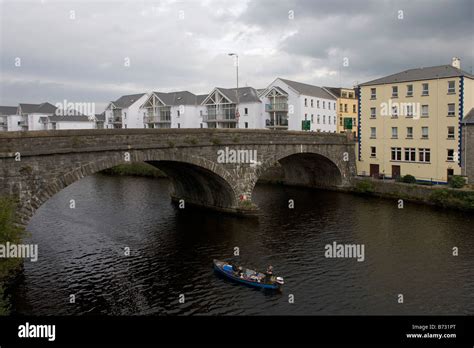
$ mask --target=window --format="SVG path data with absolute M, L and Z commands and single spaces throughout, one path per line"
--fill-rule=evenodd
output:
M 334 101 L 333 106 L 334 110 L 336 110 L 336 103 Z
M 447 161 L 454 161 L 454 150 L 452 149 L 447 149 Z
M 421 128 L 422 132 L 422 139 L 428 139 L 429 136 L 429 132 L 428 127 L 423 127 Z
M 421 110 L 421 117 L 428 117 L 429 115 L 429 109 L 428 105 L 422 105 Z
M 391 150 L 391 160 L 394 161 L 401 161 L 402 155 L 402 149 L 398 147 L 392 147 Z
M 202 118 L 203 114 L 203 110 L 200 110 L 200 115 Z
M 398 127 L 393 127 L 391 128 L 392 134 L 392 139 L 397 139 L 398 137 Z
M 321 101 L 317 100 L 317 108 L 320 108 L 320 102 Z
M 430 162 L 430 149 L 424 148 L 420 148 L 419 151 L 419 161 L 422 162 Z
M 317 115 L 317 124 L 320 124 L 320 115 Z
M 405 161 L 409 161 L 412 162 L 416 161 L 416 149 L 414 148 L 405 148 Z
M 343 108 L 343 104 L 341 102 L 340 105 L 340 110 L 339 108 L 340 112 L 342 112 Z
M 455 139 L 455 127 L 453 126 L 448 126 L 450 127 L 446 127 L 448 128 L 448 132 L 447 139 Z
M 370 157 L 375 158 L 376 156 L 376 147 L 370 147 L 371 151 Z
M 448 103 L 448 116 L 455 116 L 455 105 L 454 103 L 450 103 L 449 105 Z
M 376 99 L 376 88 L 371 88 L 371 99 Z
M 422 86 L 422 96 L 428 96 L 429 94 L 429 84 L 427 83 L 423 83 Z
M 304 118 L 306 122 L 307 119 L 307 114 L 306 112 Z
M 328 116 L 328 123 L 330 126 L 331 122 L 331 116 Z
M 412 139 L 413 137 L 413 127 L 407 127 L 407 133 L 406 138 L 408 139 Z
M 203 128 L 203 123 L 200 123 L 200 128 Z
M 177 126 L 177 128 L 180 128 L 180 123 L 178 123 Z
M 328 102 L 328 107 L 329 111 L 331 108 L 331 104 L 332 103 Z
M 376 117 L 376 109 L 375 107 L 371 107 L 370 111 L 371 110 L 370 118 L 371 118 L 375 119 Z
M 343 120 L 341 116 L 339 125 L 342 126 L 343 126 Z
M 315 100 L 311 99 L 311 107 L 314 107 L 314 101 Z
M 347 113 L 348 111 L 348 104 L 344 104 L 344 112 Z
M 325 109 L 325 101 L 323 101 L 322 104 L 322 108 Z
M 246 115 L 247 117 L 248 113 L 248 108 L 245 108 L 244 111 L 244 115 Z
M 307 107 L 307 98 L 305 98 L 304 101 L 304 106 Z
M 180 117 L 180 110 L 177 110 L 177 117 Z
M 413 85 L 407 85 L 407 92 L 406 96 L 408 97 L 412 97 L 413 95 Z
M 371 134 L 370 132 L 370 138 L 375 139 L 376 137 L 376 127 L 371 127 L 370 130 Z
M 392 98 L 398 98 L 398 86 L 392 86 Z
M 327 116 L 323 115 L 323 124 L 327 123 L 326 122 L 326 117 Z
M 406 116 L 409 117 L 413 117 L 413 104 L 410 104 L 406 105 Z
M 315 115 L 311 114 L 311 123 L 314 123 L 314 116 Z
M 454 94 L 455 92 L 455 81 L 448 81 L 448 94 Z
M 248 126 L 248 122 L 245 122 L 245 127 L 247 130 Z
M 392 106 L 392 116 L 393 118 L 397 118 L 398 116 L 398 107 L 396 106 Z
M 335 126 L 336 122 L 336 116 L 333 116 L 333 123 Z
M 356 113 L 356 105 L 353 105 L 353 111 L 351 112 Z

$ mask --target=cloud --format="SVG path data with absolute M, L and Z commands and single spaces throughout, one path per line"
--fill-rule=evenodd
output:
M 239 72 L 241 84 L 262 88 L 279 76 L 320 85 L 347 86 L 408 68 L 450 63 L 451 56 L 461 56 L 463 68 L 469 71 L 474 62 L 472 13 L 474 3 L 469 0 L 447 1 L 348 1 L 258 0 L 236 1 L 232 0 L 92 1 L 4 1 L 0 5 L 0 48 L 2 52 L 0 70 L 0 104 L 11 105 L 21 102 L 61 101 L 94 102 L 107 103 L 123 94 L 155 90 L 189 90 L 196 93 L 207 93 L 215 86 L 233 87 L 235 83 L 235 70 L 229 52 L 238 52 L 240 60 Z M 341 65 L 346 57 L 349 61 L 348 68 Z M 17 58 L 21 58 L 21 66 L 14 66 Z M 399 11 L 403 11 L 403 19 L 399 19 Z

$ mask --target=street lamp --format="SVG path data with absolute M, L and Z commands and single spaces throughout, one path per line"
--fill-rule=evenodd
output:
M 235 56 L 236 58 L 235 62 L 236 68 L 236 81 L 237 85 L 236 94 L 237 100 L 236 111 L 236 115 L 237 121 L 236 128 L 239 128 L 239 116 L 240 118 L 239 109 L 239 95 L 238 91 L 239 85 L 239 76 L 238 72 L 239 64 L 239 57 L 237 53 L 228 53 L 229 56 Z

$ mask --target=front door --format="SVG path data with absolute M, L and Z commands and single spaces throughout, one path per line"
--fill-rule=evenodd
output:
M 395 179 L 400 177 L 401 175 L 401 170 L 399 165 L 392 165 L 392 178 Z
M 454 174 L 454 170 L 452 169 L 447 169 L 447 181 L 449 182 L 451 178 Z
M 379 176 L 379 165 L 377 164 L 370 164 L 370 176 L 376 178 L 380 177 Z

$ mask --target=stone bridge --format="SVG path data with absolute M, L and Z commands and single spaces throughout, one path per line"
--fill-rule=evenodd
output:
M 117 130 L 79 130 L 0 133 L 0 196 L 13 195 L 19 202 L 19 221 L 25 226 L 38 208 L 57 192 L 86 176 L 120 164 L 135 162 L 146 162 L 162 170 L 170 179 L 174 189 L 172 197 L 179 200 L 184 200 L 185 204 L 197 205 L 234 213 L 250 214 L 258 208 L 252 203 L 252 192 L 258 180 L 268 171 L 278 165 L 284 172 L 284 181 L 289 184 L 317 187 L 339 188 L 350 186 L 352 178 L 356 173 L 354 143 L 348 136 L 340 134 L 259 130 L 219 129 L 121 129 Z

